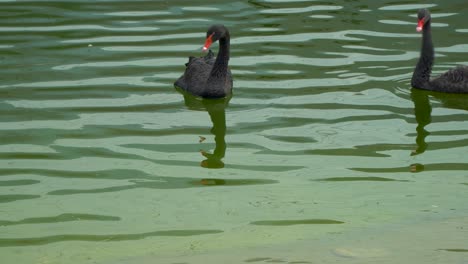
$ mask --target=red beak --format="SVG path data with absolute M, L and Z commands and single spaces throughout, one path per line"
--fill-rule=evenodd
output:
M 421 32 L 423 28 L 425 20 L 424 22 L 424 17 L 422 20 L 421 18 L 418 22 L 418 24 L 416 28 L 417 32 Z
M 207 51 L 213 42 L 212 38 L 214 34 L 214 33 L 212 34 L 206 38 L 205 44 L 204 45 L 202 49 L 204 50 L 202 51 Z

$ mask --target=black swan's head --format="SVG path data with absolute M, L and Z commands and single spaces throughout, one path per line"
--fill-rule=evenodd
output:
M 420 9 L 418 12 L 418 24 L 416 30 L 419 32 L 421 32 L 426 24 L 428 22 L 431 20 L 431 16 L 429 11 L 426 9 Z
M 224 25 L 212 25 L 208 30 L 206 34 L 206 39 L 205 43 L 203 47 L 203 51 L 204 51 L 208 50 L 212 43 L 213 43 L 226 36 L 226 35 L 228 31 Z

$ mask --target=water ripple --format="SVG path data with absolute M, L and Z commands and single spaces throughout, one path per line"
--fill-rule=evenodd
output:
M 250 224 L 255 225 L 278 226 L 284 226 L 301 225 L 305 225 L 314 224 L 312 225 L 319 224 L 319 225 L 326 224 L 342 224 L 345 222 L 335 220 L 325 219 L 306 219 L 302 220 L 280 220 L 260 221 L 255 221 L 250 223 Z
M 84 30 L 89 31 L 87 30 L 104 31 L 128 31 L 133 32 L 131 31 L 138 32 L 155 31 L 160 28 L 154 27 L 123 27 L 125 28 L 119 27 L 106 27 L 98 25 L 80 25 L 58 26 L 53 26 L 47 25 L 49 26 L 38 27 L 40 26 L 16 27 L 0 27 L 0 32 L 52 32 L 69 31 L 71 30 L 75 31 Z
M 29 224 L 53 223 L 63 222 L 78 221 L 118 221 L 121 219 L 118 217 L 101 215 L 81 214 L 62 214 L 57 216 L 47 217 L 43 217 L 29 218 L 17 221 L 4 221 L 0 220 L 0 226 L 18 225 Z
M 96 43 L 110 43 L 115 44 L 113 43 L 132 42 L 142 42 L 155 41 L 170 40 L 179 39 L 202 38 L 203 34 L 201 33 L 186 33 L 182 34 L 169 34 L 158 36 L 145 36 L 147 35 L 139 36 L 133 36 L 125 38 L 118 36 L 112 36 L 98 37 L 79 39 L 65 40 L 61 43 L 70 44 L 84 43 L 86 44 L 91 43 L 95 44 Z
M 325 11 L 332 10 L 339 10 L 343 8 L 342 6 L 319 5 L 314 5 L 312 6 L 307 7 L 289 8 L 284 8 L 272 9 L 262 10 L 261 13 L 272 14 L 291 14 L 304 13 L 316 11 L 322 11 L 327 10 Z
M 204 235 L 221 233 L 224 231 L 218 230 L 168 230 L 166 231 L 158 231 L 133 234 L 121 234 L 99 235 L 71 234 L 60 235 L 40 237 L 22 238 L 0 238 L 0 247 L 34 246 L 43 245 L 53 243 L 71 241 L 102 242 L 125 241 L 138 240 L 150 237 L 164 237 L 168 236 L 177 237 L 183 237 Z
M 10 195 L 0 195 L 0 203 L 8 203 L 23 200 L 35 199 L 40 197 L 40 195 L 36 195 L 20 194 L 14 194 Z
M 41 82 L 25 83 L 19 83 L 12 85 L 0 85 L 0 89 L 9 89 L 13 87 L 33 87 L 37 88 L 42 87 L 46 88 L 61 87 L 68 87 L 87 86 L 94 85 L 92 86 L 108 85 L 112 85 L 125 84 L 139 86 L 149 86 L 153 87 L 158 86 L 165 86 L 165 83 L 151 82 L 145 81 L 145 77 L 122 77 L 113 77 L 95 78 L 79 80 L 58 80 Z M 63 70 L 78 67 L 92 66 L 97 67 L 108 67 L 102 65 L 112 65 L 112 63 L 91 63 L 88 65 L 85 64 L 81 65 L 71 65 L 57 66 L 56 70 L 57 69 Z
M 140 18 L 146 16 L 156 16 L 167 15 L 171 15 L 172 13 L 168 11 L 126 11 L 122 12 L 110 12 L 103 15 L 114 16 L 119 16 L 132 17 L 136 17 Z
M 429 8 L 437 6 L 436 4 L 420 4 L 414 5 L 416 4 L 402 4 L 400 5 L 390 5 L 378 8 L 380 9 L 379 10 L 397 11 L 406 10 L 416 10 L 422 8 Z

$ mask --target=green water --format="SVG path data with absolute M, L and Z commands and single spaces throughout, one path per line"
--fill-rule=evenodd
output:
M 425 6 L 433 12 L 433 34 L 436 50 L 435 75 L 459 64 L 468 65 L 467 0 L 450 0 L 437 4 L 419 4 L 415 1 L 303 1 L 269 0 L 247 1 L 16 1 L 0 0 L 0 263 L 126 263 L 468 263 L 468 95 L 444 95 L 409 89 L 410 78 L 419 54 L 420 36 L 416 31 L 416 10 Z M 189 56 L 200 56 L 206 29 L 213 23 L 224 23 L 231 31 L 231 68 L 234 78 L 234 95 L 226 100 L 203 101 L 178 93 L 171 84 L 180 76 Z

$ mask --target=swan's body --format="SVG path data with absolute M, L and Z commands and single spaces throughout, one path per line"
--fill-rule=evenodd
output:
M 175 82 L 175 86 L 179 87 L 184 90 L 196 96 L 199 96 L 205 98 L 220 98 L 228 96 L 232 93 L 232 76 L 228 67 L 228 63 L 230 56 L 230 37 L 229 32 L 223 25 L 215 25 L 208 28 L 206 41 L 203 50 L 208 50 L 211 44 L 219 39 L 219 52 L 217 57 L 215 58 L 213 53 L 210 49 L 206 56 L 198 58 L 190 57 L 189 61 L 186 65 L 186 69 L 183 75 Z
M 460 66 L 454 69 L 452 69 L 431 81 L 430 78 L 434 61 L 434 49 L 432 41 L 431 26 L 431 17 L 429 11 L 425 9 L 421 9 L 418 13 L 418 23 L 417 32 L 422 31 L 422 45 L 420 58 L 414 71 L 411 82 L 412 87 L 427 90 L 451 93 L 468 93 L 468 67 L 464 66 Z

